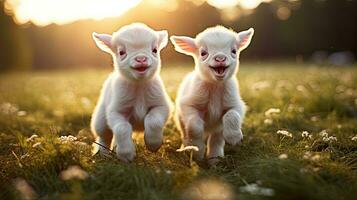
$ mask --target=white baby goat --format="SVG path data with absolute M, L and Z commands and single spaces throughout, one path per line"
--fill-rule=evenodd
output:
M 180 87 L 176 101 L 176 121 L 182 133 L 183 145 L 193 145 L 198 147 L 199 151 L 194 154 L 195 158 L 199 160 L 204 159 L 206 148 L 206 139 L 207 141 L 207 156 L 209 163 L 213 164 L 218 160 L 215 158 L 224 156 L 224 148 L 225 142 L 234 145 L 238 143 L 242 140 L 243 136 L 241 129 L 242 124 L 245 113 L 245 105 L 240 96 L 238 83 L 236 76 L 239 66 L 239 53 L 248 46 L 254 33 L 254 28 L 238 33 L 220 26 L 209 28 L 197 35 L 196 39 L 183 36 L 173 36 L 170 38 L 177 51 L 189 55 L 193 56 L 195 63 L 195 70 L 186 76 Z
M 114 71 L 109 75 L 102 88 L 100 96 L 92 117 L 91 124 L 92 131 L 96 138 L 96 142 L 101 145 L 94 144 L 94 153 L 99 151 L 105 154 L 106 148 L 113 148 L 119 158 L 123 161 L 128 162 L 133 160 L 136 157 L 135 146 L 132 139 L 132 131 L 144 131 L 144 138 L 147 148 L 152 151 L 156 151 L 160 148 L 163 138 L 163 128 L 169 116 L 171 108 L 171 102 L 164 88 L 164 85 L 159 75 L 161 65 L 160 54 L 160 50 L 167 45 L 168 37 L 167 31 L 155 31 L 143 24 L 135 23 L 121 28 L 112 35 L 93 33 L 93 38 L 100 49 L 112 55 L 114 64 Z

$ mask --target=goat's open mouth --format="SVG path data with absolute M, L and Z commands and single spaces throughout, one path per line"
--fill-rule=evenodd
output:
M 140 66 L 132 67 L 132 69 L 140 74 L 142 74 L 146 72 L 148 70 L 149 66 L 145 65 Z
M 227 71 L 228 66 L 214 66 L 216 67 L 211 66 L 210 67 L 214 72 L 217 77 L 222 77 L 224 76 L 226 71 Z

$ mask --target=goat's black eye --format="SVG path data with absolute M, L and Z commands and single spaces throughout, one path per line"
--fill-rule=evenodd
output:
M 207 55 L 208 53 L 208 52 L 203 50 L 203 52 L 202 50 L 200 55 L 203 57 Z
M 151 51 L 155 54 L 157 53 L 157 48 L 155 48 Z
M 120 50 L 119 53 L 120 56 L 122 56 L 126 54 L 125 50 Z
M 236 49 L 232 49 L 231 53 L 232 51 L 232 54 L 236 54 L 237 53 Z

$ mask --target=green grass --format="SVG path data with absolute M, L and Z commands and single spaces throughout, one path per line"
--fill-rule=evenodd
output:
M 27 181 L 38 199 L 202 199 L 210 195 L 211 199 L 225 199 L 214 195 L 224 195 L 229 199 L 354 199 L 357 188 L 357 142 L 351 139 L 357 134 L 357 68 L 343 68 L 300 66 L 287 63 L 273 64 L 243 64 L 239 73 L 241 93 L 248 106 L 248 110 L 243 129 L 245 137 L 242 145 L 234 147 L 226 146 L 226 156 L 216 167 L 209 167 L 204 164 L 191 163 L 189 153 L 175 152 L 180 146 L 179 134 L 171 119 L 164 131 L 164 144 L 156 154 L 146 150 L 141 133 L 135 135 L 137 159 L 132 164 L 123 164 L 113 156 L 105 157 L 91 156 L 90 145 L 93 140 L 89 128 L 90 116 L 98 96 L 101 85 L 109 72 L 104 70 L 20 73 L 0 74 L 0 199 L 21 199 L 25 193 L 19 191 L 18 180 L 22 179 Z M 179 83 L 183 77 L 191 68 L 178 65 L 164 68 L 161 74 L 170 95 L 174 100 Z M 78 165 L 89 174 L 84 180 L 74 179 L 64 181 L 60 173 L 73 165 Z M 57 137 L 66 135 L 75 135 L 79 141 L 63 143 Z M 324 130 L 331 136 L 335 136 L 338 141 L 325 141 L 319 132 Z M 247 192 L 243 187 L 255 183 L 263 190 Z M 281 112 L 268 117 L 264 113 L 270 108 L 279 108 Z M 292 133 L 292 138 L 276 134 L 277 130 L 286 130 Z M 308 131 L 313 138 L 302 138 L 301 131 Z M 39 137 L 30 142 L 26 139 L 36 133 Z M 280 154 L 287 154 L 287 159 L 279 159 Z

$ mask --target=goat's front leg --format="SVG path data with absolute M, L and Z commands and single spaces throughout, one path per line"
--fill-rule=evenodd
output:
M 113 132 L 114 139 L 112 144 L 115 151 L 119 159 L 125 162 L 129 162 L 133 160 L 135 158 L 136 154 L 135 146 L 132 139 L 132 126 L 128 121 L 123 115 L 116 111 L 110 111 L 108 115 L 108 123 Z
M 150 151 L 155 152 L 161 147 L 163 138 L 163 128 L 168 118 L 169 114 L 169 110 L 168 106 L 155 106 L 157 107 L 153 107 L 145 117 L 144 124 L 145 131 L 144 132 L 144 138 L 146 146 Z
M 241 130 L 242 118 L 238 112 L 236 110 L 232 109 L 228 111 L 227 111 L 225 115 L 223 117 L 223 136 L 225 140 L 228 144 L 235 145 L 239 143 L 240 143 L 243 138 L 243 135 Z
M 199 110 L 191 106 L 185 106 L 183 107 L 182 108 L 182 120 L 184 124 L 184 130 L 185 134 L 184 137 L 184 146 L 186 146 L 191 145 L 199 147 L 199 151 L 194 153 L 193 155 L 195 160 L 201 160 L 204 158 L 205 152 L 206 147 L 204 139 L 204 122 L 199 113 Z

